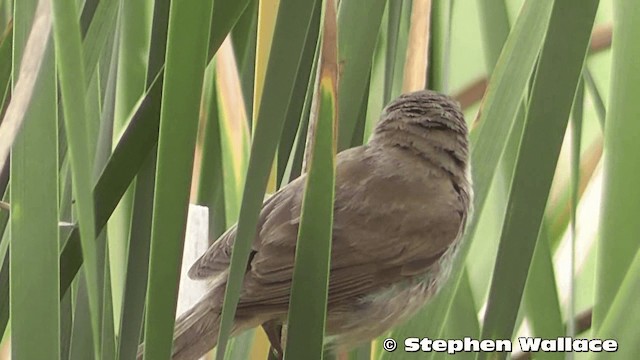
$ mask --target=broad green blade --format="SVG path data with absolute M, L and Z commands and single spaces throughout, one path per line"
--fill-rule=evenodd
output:
M 4 111 L 5 104 L 10 90 L 10 84 L 13 65 L 11 60 L 13 51 L 13 25 L 12 24 L 5 30 L 3 38 L 0 41 L 0 94 L 2 95 L 0 98 L 0 106 L 2 106 Z M 4 193 L 4 187 L 0 185 L 0 193 Z M 0 117 L 0 125 L 3 119 Z M 2 172 L 1 168 L 0 172 Z
M 476 211 L 481 211 L 484 204 L 500 158 L 508 139 L 508 135 L 526 89 L 545 35 L 550 14 L 553 1 L 547 0 L 534 1 L 528 0 L 524 5 L 514 27 L 507 40 L 494 70 L 483 100 L 483 104 L 471 132 L 472 146 L 472 164 L 479 164 L 472 167 L 475 194 L 474 207 Z
M 569 266 L 570 275 L 569 304 L 567 314 L 569 320 L 566 335 L 576 337 L 576 333 L 575 324 L 573 320 L 576 316 L 576 280 L 575 278 L 576 266 L 577 227 L 577 209 L 579 201 L 580 163 L 582 136 L 582 126 L 584 114 L 584 97 L 585 93 L 584 82 L 580 80 L 576 92 L 572 109 L 570 122 L 572 135 L 571 140 L 571 154 L 570 158 L 571 164 L 570 179 L 571 207 L 571 220 L 569 228 L 571 239 L 570 262 Z
M 335 1 L 324 1 L 324 16 L 319 85 L 317 102 L 318 112 L 314 127 L 310 130 L 313 137 L 311 143 L 308 172 L 305 185 L 295 258 L 288 317 L 286 346 L 284 359 L 322 359 L 327 305 L 333 226 L 333 207 L 335 187 L 335 172 L 337 107 L 338 57 Z
M 153 196 L 155 188 L 156 156 L 153 152 L 148 156 L 137 177 L 137 182 L 140 187 L 135 193 L 132 220 L 136 226 L 131 229 L 130 239 L 128 252 L 125 285 L 123 296 L 119 333 L 119 339 L 117 353 L 119 359 L 132 359 L 136 357 L 142 329 L 148 277 L 148 269 L 151 233 L 151 227 L 153 208 Z
M 256 45 L 257 41 L 258 5 L 258 0 L 251 0 L 233 28 L 231 32 L 231 37 L 240 77 L 241 87 L 247 115 L 247 119 L 253 119 L 253 92 L 255 77 Z
M 147 68 L 149 59 L 150 47 L 151 18 L 154 2 L 149 0 L 119 2 L 118 27 L 116 43 L 117 64 L 115 98 L 113 121 L 113 146 L 117 143 L 131 112 L 135 107 L 138 100 L 145 92 L 147 85 Z M 111 274 L 113 286 L 114 314 L 116 318 L 120 320 L 123 293 L 125 285 L 127 251 L 132 224 L 133 201 L 136 185 L 135 180 L 129 187 L 118 204 L 109 220 L 107 228 Z M 166 38 L 166 25 L 161 34 Z M 164 2 L 158 2 L 160 8 Z M 159 52 L 164 52 L 164 46 Z
M 510 27 L 506 4 L 506 0 L 478 0 L 478 7 L 481 19 L 481 31 L 483 42 L 486 66 L 491 74 L 499 59 L 499 57 L 507 39 L 510 31 Z
M 392 99 L 398 96 L 402 93 L 402 88 L 404 76 L 404 66 L 408 49 L 408 41 L 412 8 L 412 2 L 403 2 L 403 5 L 400 9 L 398 29 L 395 44 L 396 48 L 395 55 L 395 60 L 391 62 L 394 66 L 392 83 L 389 85 L 391 86 L 390 93 Z M 390 4 L 396 1 L 391 1 Z M 391 4 L 390 9 L 392 8 Z
M 287 165 L 292 154 L 293 146 L 299 125 L 306 98 L 306 90 L 310 84 L 312 72 L 313 64 L 316 58 L 316 50 L 318 43 L 318 32 L 311 32 L 305 41 L 305 46 L 299 70 L 296 76 L 294 88 L 287 113 L 282 136 L 278 150 L 277 171 L 278 169 L 277 177 L 278 185 L 282 186 Z M 314 9 L 311 26 L 315 29 L 319 27 L 321 15 L 321 8 L 318 3 Z
M 453 4 L 453 0 L 441 0 L 432 2 L 430 32 L 429 55 L 427 79 L 427 88 L 443 93 L 448 93 L 449 89 L 449 71 L 450 73 L 449 63 L 451 43 L 452 10 Z
M 236 86 L 238 85 L 237 70 L 232 58 L 232 49 L 229 45 L 221 50 L 215 63 L 216 83 L 216 100 L 219 106 L 218 110 L 221 143 L 222 169 L 223 174 L 225 203 L 224 204 L 226 221 L 222 230 L 225 230 L 236 222 L 238 218 L 242 199 L 241 189 L 245 181 L 249 155 L 249 141 L 250 132 L 248 121 L 237 108 L 242 102 L 242 97 Z
M 60 301 L 60 316 L 61 320 L 60 325 L 60 359 L 69 359 L 71 337 L 72 333 L 73 323 L 73 307 L 72 298 L 73 294 L 69 291 Z
M 151 87 L 156 79 L 156 75 L 160 73 L 165 63 L 167 40 L 167 33 L 169 17 L 170 4 L 170 0 L 156 0 L 153 6 L 153 12 L 149 50 L 147 54 L 148 58 L 147 59 L 148 62 L 146 70 L 146 88 Z
M 58 135 L 55 66 L 53 58 L 53 44 L 49 42 L 30 105 L 25 114 L 24 124 L 12 147 L 11 158 L 11 209 L 10 226 L 11 246 L 9 267 L 10 271 L 10 294 L 12 359 L 35 359 L 42 358 L 59 359 L 60 349 L 59 277 L 58 240 Z M 14 69 L 20 69 L 20 63 L 25 53 L 24 48 L 30 26 L 37 1 L 27 1 L 19 3 L 15 13 L 17 26 Z M 14 79 L 19 77 L 16 71 Z M 34 346 L 35 339 L 39 346 Z
M 103 282 L 104 286 L 104 295 L 102 316 L 101 343 L 101 359 L 115 359 L 116 351 L 116 341 L 114 329 L 114 325 L 113 304 L 112 300 L 109 261 L 108 253 L 106 253 L 104 257 L 105 261 L 104 272 L 104 278 Z
M 110 159 L 113 130 L 113 118 L 115 98 L 115 86 L 117 63 L 117 52 L 106 49 L 101 60 L 104 64 L 100 71 L 108 73 L 102 77 L 100 73 L 94 74 L 93 79 L 90 83 L 90 90 L 87 96 L 87 111 L 93 123 L 92 127 L 97 131 L 97 140 L 95 160 L 93 168 L 94 179 L 98 177 L 100 171 Z M 103 359 L 114 358 L 116 336 L 114 321 L 114 302 L 111 277 L 109 251 L 106 232 L 100 232 L 98 236 L 98 245 L 100 266 L 103 270 L 102 283 L 103 290 L 102 309 L 102 324 L 101 355 Z M 115 302 L 119 310 L 121 302 L 119 297 Z M 100 80 L 104 77 L 106 84 L 102 85 Z M 110 43 L 110 48 L 115 47 Z M 104 97 L 100 96 L 103 91 Z
M 112 262 L 114 269 L 112 275 L 115 281 L 114 292 L 116 326 L 118 339 L 116 354 L 121 358 L 134 358 L 137 352 L 142 327 L 148 275 L 149 252 L 156 166 L 156 157 L 157 149 L 153 149 L 144 161 L 136 179 L 114 212 L 114 217 L 109 224 L 109 232 L 118 238 L 110 238 L 110 251 L 119 258 Z M 137 28 L 143 36 L 137 36 L 131 41 L 127 40 L 119 43 L 121 47 L 117 54 L 124 50 L 130 58 L 120 55 L 118 65 L 129 67 L 126 72 L 133 72 L 135 81 L 124 81 L 131 85 L 130 93 L 115 99 L 126 102 L 128 97 L 135 97 L 139 95 L 134 89 L 151 87 L 154 83 L 154 75 L 160 72 L 165 62 L 167 26 L 169 14 L 169 0 L 155 1 L 151 9 L 151 4 L 140 4 L 128 8 L 134 14 L 127 14 L 124 21 L 129 23 L 120 27 L 120 33 L 126 28 L 133 30 Z M 144 21 L 133 25 L 136 17 L 146 18 L 152 9 L 153 13 L 150 29 Z M 157 127 L 154 127 L 152 137 L 157 140 Z M 144 58 L 145 54 L 147 62 L 134 59 Z M 149 45 L 149 38 L 146 33 L 151 30 Z M 128 221 L 136 225 L 131 227 Z M 114 103 L 114 114 L 117 110 Z
M 53 6 L 53 32 L 55 43 L 55 51 L 65 124 L 65 129 L 71 168 L 73 190 L 79 223 L 83 257 L 85 261 L 84 265 L 92 327 L 94 351 L 100 348 L 100 332 L 101 326 L 100 315 L 102 291 L 99 287 L 99 279 L 102 269 L 98 264 L 98 255 L 96 244 L 95 220 L 93 198 L 91 193 L 92 175 L 92 157 L 95 151 L 94 142 L 87 119 L 84 101 L 77 101 L 86 97 L 86 86 L 80 30 L 76 6 L 72 2 L 54 1 Z
M 551 251 L 548 240 L 548 228 L 543 224 L 534 251 L 523 297 L 523 304 L 527 317 L 531 324 L 532 336 L 540 337 L 546 339 L 553 339 L 558 337 L 565 336 L 565 332 L 556 284 Z M 537 354 L 541 359 L 564 359 L 566 354 L 555 352 L 546 352 Z
M 221 319 L 220 331 L 217 350 L 217 359 L 223 359 L 242 285 L 242 281 L 248 259 L 250 248 L 256 232 L 256 226 L 267 183 L 294 85 L 297 71 L 300 65 L 304 45 L 308 32 L 317 30 L 310 27 L 312 15 L 316 0 L 281 0 L 274 32 L 274 37 L 271 51 L 280 57 L 270 57 L 265 76 L 265 86 L 256 124 L 254 128 L 254 134 L 237 230 Z
M 637 136 L 640 130 L 640 124 L 635 120 L 640 112 L 640 104 L 637 100 L 637 96 L 640 92 L 640 75 L 637 62 L 634 57 L 640 56 L 640 45 L 635 37 L 640 31 L 640 9 L 624 1 L 614 1 L 614 32 L 612 57 L 611 86 L 605 131 L 605 142 L 603 197 L 600 224 L 600 235 L 598 241 L 597 256 L 596 295 L 593 316 L 594 330 L 599 331 L 633 259 L 640 246 L 640 223 L 632 216 L 640 211 L 640 190 L 637 185 L 640 177 L 640 165 L 637 156 L 640 145 Z
M 95 14 L 97 10 L 99 1 L 97 0 L 87 0 L 81 5 L 78 4 L 80 12 L 80 21 L 81 33 L 82 37 L 85 37 L 89 27 L 91 23 L 94 19 Z
M 165 71 L 161 112 L 152 224 L 145 325 L 145 346 L 144 359 L 162 359 L 170 357 L 174 326 L 178 285 L 193 168 L 193 155 L 196 141 L 201 93 L 208 54 L 208 42 L 211 23 L 212 1 L 193 3 L 173 1 L 170 8 Z
M 346 30 L 338 32 L 339 60 L 340 68 L 338 103 L 338 147 L 339 151 L 350 147 L 360 109 L 359 105 L 364 101 L 367 88 L 367 79 L 369 79 L 377 37 L 381 24 L 386 2 L 382 0 L 353 0 L 340 3 L 338 18 L 338 28 Z M 361 11 L 364 7 L 368 11 Z
M 587 2 L 575 0 L 554 3 L 546 39 L 541 54 L 528 109 L 526 122 L 516 164 L 515 173 L 509 198 L 508 212 L 503 229 L 481 338 L 510 339 L 513 332 L 523 290 L 545 207 L 573 100 L 588 47 L 591 30 L 598 4 L 597 0 Z M 477 359 L 488 358 L 488 353 L 479 353 Z M 506 354 L 492 355 L 496 358 L 505 358 Z M 544 137 L 544 143 L 539 140 Z
M 222 47 L 216 60 L 211 62 L 208 71 L 203 102 L 204 111 L 201 117 L 201 131 L 203 130 L 200 146 L 202 150 L 200 164 L 200 177 L 198 181 L 197 201 L 201 204 L 209 206 L 209 241 L 212 242 L 216 239 L 237 220 L 242 197 L 237 192 L 244 181 L 249 151 L 248 147 L 249 123 L 243 116 L 235 116 L 237 110 L 230 107 L 243 102 L 242 96 L 237 91 L 230 91 L 230 86 L 238 84 L 237 70 L 235 64 L 229 60 L 232 56 L 230 46 Z M 224 360 L 245 360 L 261 345 L 266 345 L 265 337 L 256 337 L 257 330 L 250 330 L 229 341 Z M 248 7 L 246 11 L 252 11 Z
M 38 76 L 44 61 L 44 53 L 50 40 L 51 24 L 50 4 L 43 0 L 38 5 L 34 14 L 33 9 L 37 3 L 30 3 L 30 11 L 27 11 L 27 18 L 37 17 L 39 21 L 21 23 L 17 24 L 24 29 L 19 29 L 14 33 L 14 37 L 24 33 L 24 45 L 14 41 L 14 44 L 26 47 L 23 51 L 28 55 L 23 57 L 19 68 L 14 70 L 11 94 L 12 99 L 4 110 L 3 118 L 0 122 L 0 184 L 0 189 L 4 195 L 8 179 L 9 166 L 8 165 L 10 148 L 22 126 L 28 106 L 32 98 Z M 12 62 L 10 56 L 2 60 Z M 2 91 L 6 96 L 6 86 Z M 20 55 L 16 52 L 16 56 Z
M 116 89 L 116 100 L 114 120 L 114 143 L 118 139 L 121 130 L 125 125 L 129 114 L 146 88 L 148 54 L 150 46 L 151 18 L 153 7 L 153 1 L 143 0 L 136 1 L 121 2 L 119 21 L 119 39 L 117 39 L 119 46 L 118 52 L 119 56 Z M 125 220 L 125 217 L 129 217 L 126 221 L 130 220 L 130 197 L 129 204 L 122 208 L 122 213 L 118 216 L 123 216 L 119 221 Z M 126 226 L 122 227 L 123 234 L 119 235 L 118 241 L 126 240 L 127 232 Z
M 312 67 L 311 75 L 305 92 L 305 103 L 304 101 L 301 117 L 297 129 L 297 134 L 293 145 L 291 162 L 288 177 L 288 182 L 290 182 L 301 175 L 302 171 L 303 160 L 305 152 L 306 143 L 312 100 L 315 93 L 315 88 L 318 60 L 318 56 L 314 56 L 314 61 Z
M 391 99 L 395 69 L 396 65 L 401 17 L 403 13 L 402 8 L 404 1 L 387 1 L 387 12 L 388 12 L 386 36 L 387 43 L 385 55 L 385 68 L 384 83 L 383 104 L 387 104 Z
M 199 172 L 197 196 L 197 204 L 209 207 L 209 237 L 210 241 L 219 237 L 227 228 L 227 222 L 225 208 L 225 192 L 223 158 L 223 151 L 221 135 L 221 128 L 218 104 L 216 79 L 215 62 L 212 61 L 207 72 L 203 99 L 205 111 L 203 116 L 205 120 L 204 129 L 200 142 L 202 152 Z M 224 153 L 230 153 L 233 149 L 229 147 L 224 149 Z
M 88 83 L 89 86 L 86 92 L 85 105 L 87 126 L 89 129 L 91 142 L 95 144 L 95 160 L 92 165 L 92 176 L 97 175 L 97 169 L 101 168 L 108 159 L 110 154 L 111 145 L 111 122 L 107 121 L 100 121 L 103 117 L 101 113 L 101 87 L 98 73 L 96 73 Z M 100 307 L 98 314 L 102 326 L 100 330 L 101 348 L 96 350 L 104 359 L 103 350 L 113 349 L 113 316 L 112 307 L 111 288 L 106 266 L 105 259 L 106 233 L 97 233 L 96 246 L 97 252 L 96 256 L 97 260 L 97 267 L 99 270 L 98 280 L 100 281 L 97 285 L 101 292 L 101 297 L 99 301 Z M 74 332 L 91 334 L 90 324 L 87 328 L 77 324 L 74 324 Z M 65 180 L 65 182 L 70 181 L 67 168 Z M 70 198 L 65 200 L 65 204 L 69 204 L 73 201 Z M 62 211 L 72 213 L 71 209 Z M 69 191 L 64 196 L 70 196 Z
M 468 271 L 465 271 L 462 278 L 452 305 L 457 310 L 453 311 L 448 319 L 447 327 L 444 338 L 449 339 L 463 339 L 466 337 L 477 338 L 480 331 L 480 324 L 478 318 L 478 308 L 472 292 Z M 471 359 L 475 358 L 475 354 L 471 352 L 460 352 L 455 355 L 457 359 Z
M 75 311 L 73 318 L 73 326 L 72 330 L 69 354 L 69 360 L 75 360 L 90 359 L 94 357 L 93 342 L 91 331 L 91 317 L 89 307 L 85 276 L 83 271 L 78 277 L 78 284 L 75 299 L 73 306 Z
M 119 2 L 116 0 L 103 0 L 98 3 L 87 31 L 83 38 L 84 62 L 85 62 L 86 78 L 88 80 L 92 78 L 98 66 L 99 61 L 106 47 L 109 42 L 109 38 L 114 36 L 114 32 L 117 16 Z M 85 5 L 85 10 L 88 8 Z
M 375 51 L 373 57 L 372 67 L 370 77 L 368 80 L 368 89 L 365 96 L 366 100 L 362 105 L 365 110 L 364 128 L 362 130 L 362 139 L 358 145 L 367 142 L 371 135 L 379 119 L 383 109 L 386 104 L 385 99 L 385 88 L 387 72 L 387 52 L 385 51 L 390 45 L 388 42 L 389 38 L 383 26 L 378 37 Z M 382 21 L 383 24 L 387 22 L 387 13 L 386 11 Z M 356 144 L 353 140 L 351 144 Z
M 640 307 L 636 304 L 640 295 L 640 267 L 640 251 L 637 252 L 614 298 L 600 326 L 594 334 L 593 338 L 602 339 L 612 339 L 617 341 L 618 349 L 614 354 L 604 352 L 598 353 L 592 353 L 591 359 L 609 359 L 613 357 L 623 359 L 633 359 L 640 351 L 640 343 L 638 340 L 638 335 L 637 320 L 640 319 Z
M 224 40 L 227 35 L 236 23 L 249 4 L 251 0 L 219 0 L 214 2 L 212 14 L 209 43 L 209 59 L 213 56 Z
M 350 147 L 354 147 L 359 146 L 363 144 L 365 139 L 365 131 L 367 123 L 367 117 L 370 89 L 370 79 L 368 79 L 364 97 L 361 102 L 359 109 L 358 115 L 356 119 L 356 123 L 350 144 Z

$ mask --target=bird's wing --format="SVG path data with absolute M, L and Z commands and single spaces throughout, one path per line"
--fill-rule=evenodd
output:
M 365 152 L 365 148 L 358 148 L 340 154 L 337 166 L 331 269 L 329 285 L 329 304 L 337 304 L 344 300 L 370 293 L 388 285 L 428 271 L 458 238 L 464 223 L 465 204 L 458 199 L 458 195 L 447 174 L 439 169 L 432 169 L 431 173 L 411 178 L 402 177 L 405 172 L 428 171 L 424 166 L 408 169 L 395 158 L 384 159 L 385 155 Z M 299 212 L 300 199 L 290 197 L 291 201 L 275 211 L 262 229 L 260 246 L 254 256 L 245 283 L 245 291 L 239 307 L 287 305 L 289 298 Z
M 261 247 L 261 243 L 267 232 L 274 231 L 279 227 L 286 227 L 286 224 L 292 220 L 291 216 L 287 215 L 289 208 L 293 206 L 292 204 L 296 203 L 295 198 L 301 196 L 305 175 L 302 176 L 288 184 L 270 197 L 263 204 L 257 226 L 257 231 L 256 238 L 252 245 L 252 251 L 254 252 Z M 188 273 L 189 277 L 194 280 L 202 280 L 215 277 L 223 273 L 229 267 L 231 260 L 231 254 L 236 239 L 237 225 L 233 225 L 212 244 L 207 250 L 191 267 Z M 297 236 L 297 225 L 296 232 L 293 236 Z M 299 213 L 299 209 L 293 211 Z
M 382 287 L 426 271 L 431 267 L 456 239 L 463 221 L 456 211 L 455 193 L 449 179 L 439 170 L 409 180 L 402 176 L 403 171 L 413 172 L 425 169 L 405 169 L 392 158 L 384 160 L 382 154 L 369 154 L 364 146 L 339 153 L 337 161 L 336 190 L 329 297 L 329 304 L 370 293 Z M 253 253 L 248 267 L 239 309 L 259 307 L 280 307 L 288 305 L 304 183 L 304 179 L 298 179 L 285 187 L 264 203 L 259 220 L 257 237 L 253 244 Z M 231 249 L 235 236 L 235 230 L 231 230 L 220 238 L 190 270 L 191 278 L 205 278 L 219 274 L 229 266 Z

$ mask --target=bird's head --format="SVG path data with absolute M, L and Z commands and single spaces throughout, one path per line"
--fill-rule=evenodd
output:
M 405 126 L 413 126 L 427 130 L 436 129 L 441 129 L 450 130 L 456 133 L 466 136 L 467 132 L 467 126 L 462 112 L 459 105 L 456 101 L 445 95 L 429 90 L 421 90 L 415 92 L 404 94 L 391 102 L 386 106 L 379 122 L 376 127 L 376 133 L 394 129 Z
M 370 144 L 374 146 L 393 146 L 413 151 L 418 155 L 432 158 L 436 154 L 441 154 L 450 159 L 461 169 L 466 169 L 468 162 L 468 131 L 464 116 L 457 102 L 445 95 L 429 90 L 422 90 L 401 95 L 386 106 L 378 123 L 375 128 Z

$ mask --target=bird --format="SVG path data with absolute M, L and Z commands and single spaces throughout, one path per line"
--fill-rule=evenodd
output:
M 326 321 L 325 346 L 329 349 L 344 351 L 373 339 L 407 320 L 427 303 L 446 281 L 472 209 L 473 192 L 470 172 L 467 125 L 458 103 L 449 97 L 431 90 L 421 90 L 401 95 L 385 107 L 367 144 L 342 151 L 336 157 L 334 213 Z M 232 337 L 254 327 L 263 326 L 275 351 L 282 352 L 279 329 L 286 325 L 301 207 L 306 178 L 304 174 L 283 187 L 263 203 L 245 274 L 232 332 Z M 191 360 L 199 358 L 216 346 L 224 295 L 237 227 L 233 226 L 219 237 L 191 267 L 187 275 L 194 280 L 208 281 L 208 289 L 200 300 L 175 321 L 172 360 Z

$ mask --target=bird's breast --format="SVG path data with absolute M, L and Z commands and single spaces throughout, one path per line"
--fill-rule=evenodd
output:
M 336 314 L 328 313 L 327 325 L 328 343 L 331 347 L 347 349 L 353 347 L 382 335 L 387 331 L 409 319 L 427 304 L 429 299 L 438 291 L 448 276 L 451 258 L 456 249 L 452 248 L 451 254 L 446 254 L 427 271 L 401 282 L 396 283 L 381 289 L 365 297 L 356 305 L 351 307 L 349 312 Z

